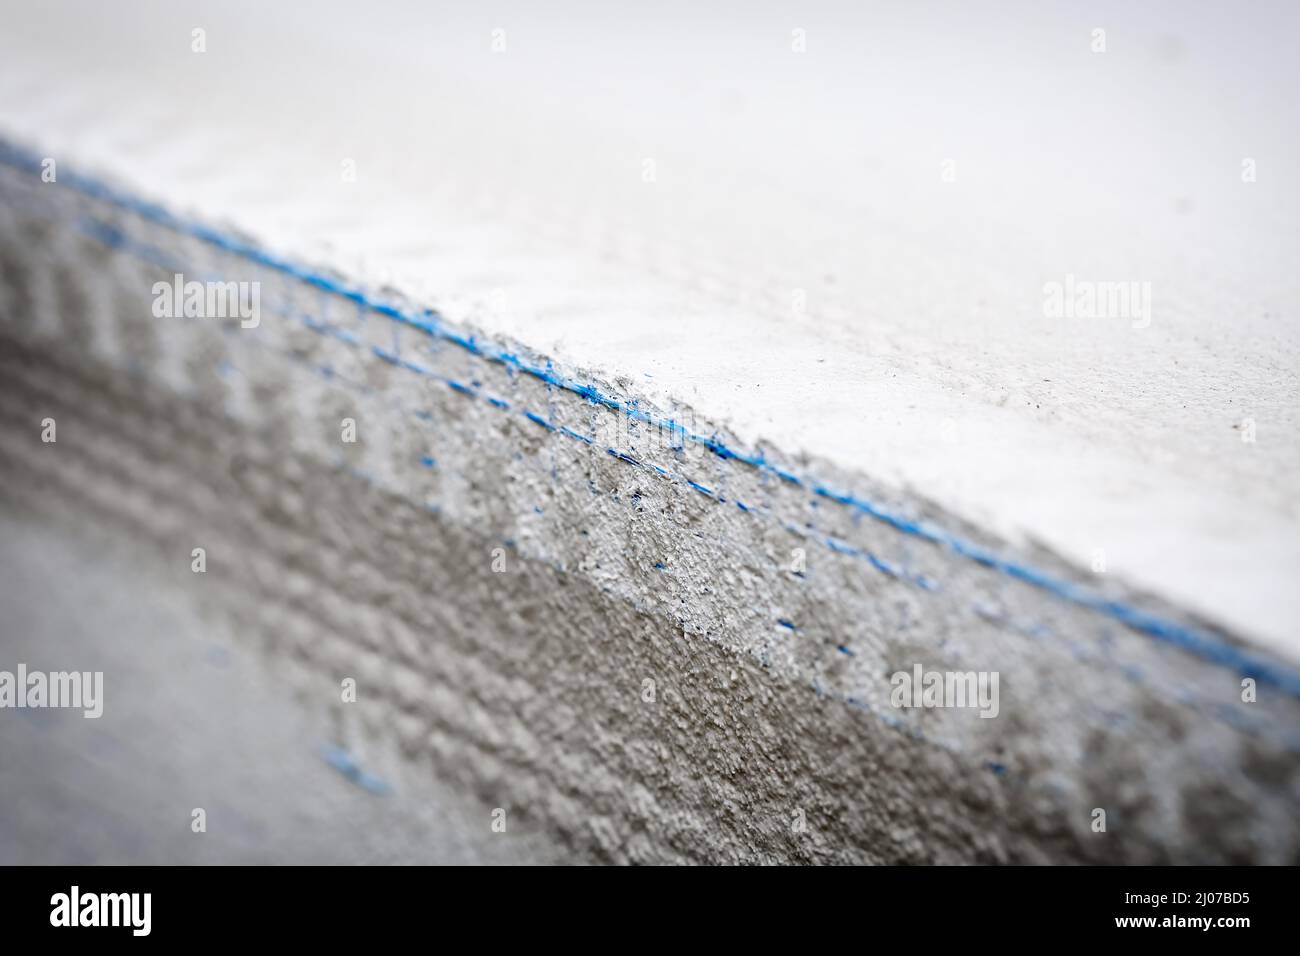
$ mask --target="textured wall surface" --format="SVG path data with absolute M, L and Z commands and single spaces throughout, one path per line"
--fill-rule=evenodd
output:
M 680 418 L 731 449 L 740 441 L 685 409 L 639 405 L 631 417 L 614 381 L 576 392 L 566 370 L 519 346 L 446 322 L 387 289 L 360 294 L 346 276 L 285 265 L 244 241 L 129 201 L 67 171 L 59 185 L 42 183 L 32 156 L 10 146 L 0 169 L 1 500 L 7 513 L 6 562 L 23 562 L 36 526 L 60 527 L 55 540 L 89 542 L 106 535 L 142 561 L 141 600 L 154 589 L 203 606 L 219 632 L 266 665 L 258 680 L 296 698 L 295 710 L 352 753 L 402 753 L 403 801 L 434 787 L 466 816 L 501 807 L 523 828 L 520 844 L 442 847 L 448 857 L 591 861 L 1108 861 L 1296 861 L 1297 675 L 1290 665 L 1114 579 L 1100 583 L 1044 552 L 1013 549 L 930 503 L 895 495 L 824 460 L 791 477 L 645 422 Z M 969 710 L 902 711 L 889 707 L 889 674 L 919 662 L 936 669 L 1000 672 L 1000 716 L 985 721 Z M 262 283 L 262 322 L 247 330 L 232 321 L 154 318 L 152 284 L 175 273 Z M 110 689 L 144 651 L 128 630 L 106 627 L 94 648 Z M 11 622 L 67 631 L 9 585 L 5 652 L 33 647 Z M 92 770 L 46 763 L 21 774 L 24 788 L 83 786 Z M 156 797 L 180 820 L 204 798 L 178 779 Z M 201 749 L 227 732 L 218 712 L 203 710 L 186 731 Z M 18 817 L 5 813 L 0 846 L 31 860 Z M 248 858 L 247 847 L 212 829 L 208 859 Z M 876 516 L 820 492 L 823 482 L 880 502 Z M 184 858 L 191 850 L 157 840 L 124 856 Z M 252 819 L 271 810 L 218 789 L 219 797 Z M 6 717 L 0 744 L 9 753 L 28 731 Z M 286 767 L 279 789 L 310 788 L 309 776 Z M 1240 673 L 1259 679 L 1259 701 L 1242 703 Z M 357 704 L 338 703 L 342 678 L 357 679 Z M 207 572 L 190 572 L 191 548 L 206 549 Z M 42 419 L 58 421 L 58 442 L 41 442 Z M 174 667 L 160 658 L 151 676 L 165 685 Z M 1097 807 L 1109 814 L 1105 834 L 1089 828 Z M 356 421 L 358 441 L 341 441 L 343 420 Z M 111 697 L 103 725 L 122 719 Z
M 528 344 L 587 380 L 604 379 L 669 410 L 680 401 L 745 439 L 781 450 L 786 465 L 805 454 L 936 504 L 1020 547 L 1044 546 L 1083 568 L 1102 550 L 1108 573 L 1295 658 L 1300 564 L 1299 272 L 1300 195 L 1285 172 L 1300 165 L 1300 127 L 1290 120 L 1300 83 L 1288 40 L 1300 27 L 1294 2 L 1184 2 L 1060 4 L 868 3 L 664 2 L 642 15 L 579 0 L 547 6 L 502 1 L 484 9 L 427 0 L 319 1 L 308 19 L 289 3 L 53 0 L 8 9 L 0 39 L 0 128 L 40 156 L 105 176 L 168 208 L 255 238 L 272 251 L 381 289 L 387 285 L 459 322 Z M 1044 285 L 1079 280 L 1148 283 L 1150 313 L 1064 317 L 1045 314 Z M 1247 419 L 1259 440 L 1242 443 Z
M 319 0 L 310 10 L 258 0 L 51 0 L 6 8 L 0 22 L 0 666 L 104 671 L 105 716 L 0 708 L 0 862 L 1300 862 L 1300 269 L 1295 3 L 1003 3 L 661 2 L 632 16 L 619 4 Z M 893 679 L 916 669 L 998 677 L 997 717 L 970 707 L 896 707 Z M 255 325 L 158 306 L 174 276 L 258 290 Z M 1151 298 L 1067 314 L 1051 307 L 1053 285 L 1119 282 Z

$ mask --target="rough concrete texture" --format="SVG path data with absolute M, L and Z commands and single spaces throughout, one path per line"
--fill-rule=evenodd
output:
M 4 652 L 8 667 L 17 659 L 35 667 L 67 662 L 108 673 L 108 709 L 99 720 L 84 720 L 78 711 L 26 709 L 0 720 L 0 790 L 5 797 L 0 823 L 0 863 L 7 864 L 461 864 L 560 863 L 571 859 L 561 846 L 517 815 L 505 835 L 491 832 L 492 809 L 439 777 L 426 758 L 402 754 L 392 738 L 367 742 L 347 722 L 353 715 L 319 706 L 324 697 L 293 693 L 281 674 L 294 665 L 282 659 L 268 668 L 258 640 L 233 633 L 220 589 L 203 590 L 175 574 L 157 545 L 60 501 L 15 517 L 16 496 L 5 496 L 0 517 L 0 605 L 5 613 Z M 192 829 L 194 808 L 205 811 L 207 831 L 197 835 Z
M 388 284 L 444 315 L 528 344 L 571 369 L 587 369 L 665 407 L 682 400 L 749 441 L 819 458 L 942 507 L 1022 548 L 1043 544 L 1082 568 L 1103 550 L 1108 573 L 1297 659 L 1300 429 L 1297 407 L 1300 194 L 1284 171 L 1300 166 L 1300 126 L 1290 120 L 1299 85 L 1289 40 L 1300 28 L 1300 8 L 1288 0 L 1253 2 L 1249 16 L 1226 0 L 1059 4 L 1005 0 L 993 11 L 957 0 L 915 6 L 823 0 L 799 3 L 668 0 L 632 17 L 618 5 L 497 1 L 486 8 L 429 0 L 317 0 L 309 19 L 292 6 L 262 1 L 52 0 L 8 9 L 0 36 L 0 127 L 46 157 L 108 175 L 174 210 L 243 231 L 276 251 L 379 287 Z M 1150 283 L 1150 316 L 1048 317 L 1043 285 L 1067 278 Z M 1258 442 L 1241 442 L 1245 419 L 1258 429 Z M 193 30 L 205 29 L 205 52 L 193 53 Z
M 877 862 L 1295 862 L 1300 856 L 1293 669 L 1114 577 L 1096 581 L 1044 551 L 1010 546 L 931 503 L 877 486 L 866 475 L 811 456 L 798 460 L 805 474 L 887 504 L 890 513 L 952 529 L 974 542 L 1213 639 L 1213 648 L 1261 662 L 1259 701 L 1243 704 L 1238 670 L 1025 580 L 761 470 L 672 436 L 506 364 L 74 188 L 48 188 L 23 162 L 0 167 L 1 498 L 10 512 L 79 535 L 108 531 L 151 564 L 145 577 L 208 607 L 237 644 L 261 653 L 269 686 L 293 688 L 303 712 L 329 715 L 333 739 L 362 754 L 394 746 L 472 806 L 505 808 L 537 842 L 517 858 L 615 862 L 846 861 Z M 889 674 L 914 665 L 1001 673 L 1001 713 L 989 721 L 968 710 L 901 711 L 889 707 Z M 175 273 L 261 283 L 263 320 L 255 330 L 213 320 L 154 319 L 151 285 Z M 100 632 L 106 682 L 141 658 L 128 633 Z M 748 448 L 740 438 L 679 406 L 638 406 L 655 416 L 690 417 L 697 431 Z M 222 735 L 214 720 L 195 719 L 195 747 Z M 406 316 L 420 313 L 394 289 L 372 290 Z M 358 704 L 337 704 L 340 679 L 357 678 Z M 496 341 L 537 369 L 548 361 L 513 342 Z M 178 780 L 172 809 L 202 805 Z M 0 846 L 15 846 L 16 818 L 4 813 Z M 208 572 L 190 573 L 190 550 L 206 548 Z M 41 443 L 40 421 L 57 419 L 58 443 Z M 357 421 L 357 443 L 340 441 L 343 419 Z M 596 380 L 603 393 L 633 400 L 617 382 Z M 1106 833 L 1089 828 L 1097 807 L 1107 809 Z M 286 772 L 281 787 L 303 789 L 308 779 Z M 6 626 L 6 654 L 25 646 Z M 31 530 L 4 539 L 24 552 Z

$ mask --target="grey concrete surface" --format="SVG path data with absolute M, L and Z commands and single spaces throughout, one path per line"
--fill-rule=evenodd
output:
M 0 864 L 509 864 L 566 861 L 546 835 L 518 828 L 492 832 L 492 807 L 447 784 L 428 761 L 401 757 L 377 741 L 364 746 L 323 706 L 293 695 L 245 635 L 234 634 L 229 616 L 215 611 L 202 586 L 168 574 L 157 550 L 106 528 L 21 514 L 0 494 L 0 667 L 11 671 L 19 660 L 33 669 L 104 671 L 106 688 L 104 716 L 86 720 L 78 710 L 0 710 Z M 368 777 L 385 784 L 384 793 L 373 792 L 350 778 L 337 751 L 344 751 Z M 206 831 L 193 831 L 195 807 L 206 811 Z
M 990 16 L 958 2 L 917 11 L 839 3 L 723 9 L 664 4 L 634 23 L 600 8 L 464 8 L 429 3 L 317 4 L 312 20 L 263 4 L 57 2 L 11 10 L 0 38 L 0 501 L 5 517 L 2 667 L 27 655 L 62 668 L 102 661 L 111 710 L 101 722 L 0 710 L 0 849 L 21 859 L 379 860 L 626 862 L 1294 862 L 1300 858 L 1300 654 L 1296 274 L 1296 135 L 1292 5 L 1101 4 L 1086 22 L 1063 5 L 1016 4 Z M 998 715 L 893 705 L 890 676 L 914 668 L 1000 676 Z M 257 326 L 157 313 L 154 282 L 187 278 L 256 284 L 263 308 Z M 1150 283 L 1150 312 L 1065 317 L 1044 303 L 1052 281 Z M 187 810 L 206 801 L 210 832 L 190 835 Z M 494 809 L 506 813 L 508 840 L 483 829 Z M 331 768 L 319 749 L 331 741 L 352 756 Z M 206 549 L 207 571 L 190 571 L 191 548 Z
M 258 329 L 154 320 L 148 306 L 153 279 L 169 268 L 138 252 L 155 249 L 203 275 L 248 276 L 241 261 L 81 195 L 47 191 L 14 170 L 0 176 L 4 338 L 0 359 L 0 498 L 22 514 L 149 543 L 181 588 L 227 619 L 234 638 L 265 653 L 266 683 L 320 713 L 371 773 L 388 746 L 433 768 L 437 779 L 557 846 L 569 862 L 1288 862 L 1296 857 L 1295 700 L 1270 685 L 1248 704 L 1232 669 L 1157 640 L 883 523 L 857 520 L 717 456 L 690 455 L 633 429 L 609 410 L 456 349 L 430 346 L 271 273 L 260 274 L 267 311 Z M 889 674 L 915 665 L 1000 672 L 1004 692 L 995 721 L 961 710 L 891 710 Z M 141 665 L 128 633 L 86 619 L 102 653 Z M 1151 597 L 1116 589 L 1115 597 L 1190 626 L 1197 622 Z M 420 373 L 392 364 L 366 343 L 419 358 Z M 170 728 L 173 708 L 162 697 L 147 719 Z M 339 680 L 357 679 L 358 703 L 339 703 Z M 342 418 L 355 418 L 363 440 L 341 443 Z M 207 549 L 208 571 L 189 570 L 194 546 Z M 312 316 L 326 317 L 349 337 L 325 336 Z M 41 422 L 58 421 L 58 442 L 41 442 Z M 1096 808 L 1109 813 L 1106 833 L 1090 829 Z M 166 682 L 171 671 L 147 662 L 151 680 Z M 276 780 L 298 793 L 297 773 Z

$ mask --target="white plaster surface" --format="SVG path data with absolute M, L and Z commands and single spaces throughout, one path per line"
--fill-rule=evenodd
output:
M 450 317 L 537 347 L 580 375 L 623 384 L 628 396 L 686 403 L 750 443 L 766 441 L 792 459 L 805 454 L 921 495 L 1012 541 L 1040 541 L 1084 567 L 1103 548 L 1109 572 L 1207 616 L 1220 625 L 1293 655 L 1300 561 L 1297 287 L 1297 142 L 1293 4 L 1094 4 L 1083 10 L 1037 4 L 856 5 L 659 4 L 634 14 L 610 5 L 313 3 L 310 13 L 266 3 L 56 3 L 10 6 L 0 36 L 0 129 L 37 149 L 188 211 L 237 226 L 279 252 L 393 285 Z M 1045 318 L 1042 284 L 1066 278 L 1151 282 L 1152 320 Z M 207 53 L 190 52 L 192 28 L 207 30 Z M 1090 52 L 1093 28 L 1106 29 L 1107 52 Z M 1243 443 L 1238 425 L 1253 418 L 1259 441 Z M 356 160 L 358 182 L 341 182 L 342 160 Z M 1255 159 L 1258 181 L 1242 182 L 1242 158 Z M 806 30 L 806 53 L 792 53 L 792 30 Z M 505 51 L 492 52 L 493 30 L 504 30 Z

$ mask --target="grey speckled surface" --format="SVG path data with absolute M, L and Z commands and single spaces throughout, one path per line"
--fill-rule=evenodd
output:
M 28 764 L 1 824 L 15 834 L 64 831 L 97 807 L 108 852 L 192 850 L 184 829 L 146 845 L 141 817 L 185 823 L 196 776 L 264 839 L 224 845 L 232 853 L 333 855 L 333 825 L 378 854 L 406 860 L 427 850 L 407 828 L 442 800 L 421 795 L 431 779 L 469 801 L 430 826 L 427 852 L 600 862 L 854 861 L 867 862 L 1288 862 L 1297 858 L 1297 760 L 1289 746 L 1298 702 L 1269 690 L 1243 705 L 1236 674 L 876 522 L 858 520 L 716 457 L 683 455 L 639 432 L 621 434 L 601 408 L 454 350 L 399 336 L 381 315 L 367 317 L 274 275 L 263 275 L 264 322 L 252 333 L 207 322 L 153 320 L 148 291 L 161 268 L 123 250 L 142 242 L 208 275 L 246 276 L 247 265 L 97 204 L 4 174 L 1 210 L 0 500 L 25 519 L 119 542 L 88 557 L 129 609 L 158 607 L 188 628 L 191 600 L 203 609 L 200 637 L 143 651 L 130 621 L 30 600 L 32 588 L 16 575 L 5 641 L 25 653 L 34 634 L 66 630 L 104 660 L 110 705 L 122 676 L 135 731 L 73 725 L 52 751 L 30 748 L 39 729 L 3 716 Z M 958 710 L 890 711 L 889 672 L 915 664 L 1002 673 L 1002 706 L 996 721 Z M 245 652 L 266 710 L 223 721 L 206 713 L 224 673 L 203 662 L 215 634 Z M 334 778 L 313 750 L 332 735 L 423 807 L 414 818 Z M 25 524 L 5 539 L 9 562 L 40 567 L 83 546 Z M 478 399 L 383 360 L 361 345 L 373 337 L 476 391 Z M 476 842 L 493 807 L 537 841 L 524 850 Z M 120 778 L 97 755 L 114 745 L 145 771 Z M 355 330 L 356 346 L 302 324 L 310 314 Z M 1180 611 L 1109 581 L 1116 595 L 1178 620 Z M 155 737 L 184 752 L 148 780 Z M 74 226 L 88 216 L 117 229 L 114 247 Z M 520 414 L 531 409 L 595 440 L 585 444 Z M 355 416 L 362 441 L 342 445 L 338 423 Z M 188 556 L 196 544 L 208 550 L 208 572 L 192 574 Z M 358 703 L 337 702 L 343 676 L 357 677 Z M 692 481 L 754 506 L 747 512 L 691 486 Z M 58 443 L 40 443 L 43 417 L 58 419 Z M 1090 832 L 1094 807 L 1108 810 L 1107 833 Z M 806 549 L 806 573 L 790 572 L 793 549 Z M 605 452 L 607 441 L 635 456 L 636 465 Z M 212 685 L 187 693 L 188 682 L 209 671 Z M 342 786 L 336 804 L 313 778 Z M 15 852 L 43 852 L 11 834 Z
M 630 19 L 615 5 L 319 0 L 311 18 L 263 0 L 55 0 L 8 9 L 0 36 L 0 505 L 4 510 L 1 668 L 27 655 L 61 668 L 103 662 L 110 714 L 99 722 L 0 711 L 0 851 L 22 859 L 504 859 L 591 862 L 829 861 L 1294 862 L 1300 859 L 1300 434 L 1297 240 L 1295 3 L 1178 2 L 1063 4 L 809 4 L 664 2 Z M 175 275 L 261 283 L 261 325 L 154 316 L 152 285 Z M 889 675 L 913 669 L 1000 674 L 999 713 L 891 707 Z M 1150 308 L 1057 315 L 1043 292 L 1070 281 L 1150 284 Z M 331 740 L 395 792 L 383 798 L 351 783 L 320 757 Z M 207 803 L 209 834 L 190 836 L 187 808 Z M 509 840 L 483 830 L 494 807 L 508 811 Z M 693 439 L 647 427 L 646 418 L 688 423 Z M 194 546 L 208 549 L 208 572 L 189 572 Z M 356 677 L 358 702 L 339 701 L 341 678 Z M 58 443 L 38 440 L 44 418 L 58 419 Z M 1242 699 L 1242 675 L 1259 676 L 1258 699 Z
M 202 590 L 166 574 L 158 551 L 101 527 L 75 529 L 75 522 L 35 521 L 3 506 L 0 516 L 0 668 L 103 670 L 106 677 L 105 715 L 89 720 L 69 710 L 0 710 L 0 864 L 252 864 L 491 863 L 564 862 L 558 846 L 543 834 L 517 827 L 493 834 L 491 806 L 442 782 L 429 762 L 400 759 L 376 742 L 352 754 L 358 765 L 387 784 L 390 792 L 374 795 L 346 778 L 322 756 L 341 737 L 321 694 L 316 706 L 290 694 L 246 637 L 232 633 L 229 618 L 208 608 Z M 191 832 L 191 812 L 197 806 L 207 811 L 207 832 Z

